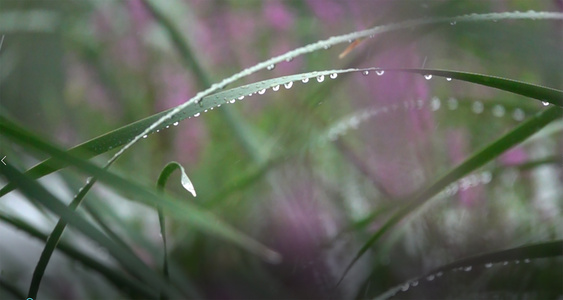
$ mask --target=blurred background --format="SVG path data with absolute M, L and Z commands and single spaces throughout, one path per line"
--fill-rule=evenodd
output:
M 358 72 L 306 83 L 296 82 L 292 88 L 253 96 L 193 118 L 137 142 L 110 170 L 153 188 L 163 167 L 170 161 L 180 161 L 196 188 L 196 199 L 180 187 L 178 174 L 173 174 L 166 192 L 205 207 L 230 224 L 283 254 L 282 264 L 269 264 L 228 243 L 179 224 L 168 222 L 170 255 L 176 279 L 202 298 L 230 299 L 299 298 L 360 298 L 376 296 L 396 284 L 457 259 L 484 252 L 562 238 L 563 178 L 563 121 L 555 122 L 526 142 L 454 184 L 404 220 L 360 259 L 337 289 L 335 284 L 359 249 L 397 207 L 478 150 L 546 107 L 538 101 L 465 82 L 398 73 L 364 74 Z M 326 0 L 288 1 L 149 0 L 105 1 L 0 1 L 0 32 L 4 39 L 0 51 L 0 113 L 64 149 L 184 102 L 203 89 L 245 68 L 298 47 L 341 34 L 411 19 L 506 11 L 563 11 L 562 0 L 520 1 L 348 1 Z M 494 75 L 563 89 L 563 25 L 560 21 L 520 20 L 448 24 L 385 33 L 363 41 L 341 58 L 349 43 L 305 55 L 252 75 L 226 88 L 275 77 L 313 71 L 360 67 L 448 69 Z M 563 295 L 562 259 L 536 259 L 527 264 L 512 263 L 460 274 L 447 272 L 443 278 L 400 294 L 397 298 L 513 297 L 548 299 Z M 124 195 L 98 183 L 83 203 L 122 237 L 146 263 L 160 269 L 162 249 L 156 210 L 132 202 Z M 97 273 L 56 251 L 41 285 L 40 299 L 79 299 L 120 298 L 126 295 Z M 0 277 L 25 292 L 44 244 L 6 223 L 0 223 Z M 27 220 L 48 235 L 59 218 L 39 208 L 16 191 L 0 198 L 0 212 Z M 69 202 L 87 177 L 69 168 L 38 180 L 59 198 Z M 11 164 L 25 171 L 45 158 L 13 144 L 0 136 L 0 152 Z M 111 267 L 117 264 L 103 249 L 69 228 L 62 239 Z M 111 151 L 92 160 L 102 166 L 116 151 Z M 1 299 L 11 299 L 13 295 L 0 288 Z M 182 49 L 173 38 L 181 39 L 190 49 Z M 181 35 L 172 36 L 166 26 L 175 28 Z M 80 214 L 93 218 L 80 207 Z

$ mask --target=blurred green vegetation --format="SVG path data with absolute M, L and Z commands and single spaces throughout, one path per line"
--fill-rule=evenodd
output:
M 47 267 L 38 295 L 40 299 L 79 298 L 157 298 L 162 291 L 162 248 L 156 204 L 155 183 L 165 164 L 178 160 L 198 191 L 195 199 L 182 188 L 179 175 L 171 174 L 162 202 L 177 211 L 163 211 L 167 218 L 168 260 L 172 293 L 191 298 L 372 298 L 408 281 L 410 286 L 396 298 L 555 298 L 563 294 L 561 249 L 563 196 L 563 121 L 560 107 L 511 93 L 460 80 L 389 71 L 380 76 L 372 71 L 366 76 L 359 71 L 305 83 L 295 81 L 291 89 L 269 90 L 190 118 L 139 141 L 117 161 L 85 197 L 75 215 L 86 227 L 68 227 Z M 562 12 L 561 1 L 353 1 L 319 0 L 297 1 L 22 1 L 0 0 L 0 34 L 4 37 L 0 55 L 0 114 L 7 129 L 11 120 L 57 148 L 69 148 L 113 130 L 181 104 L 218 81 L 255 64 L 298 47 L 341 34 L 413 19 L 520 10 Z M 277 64 L 274 69 L 255 73 L 226 88 L 282 76 L 315 71 L 363 67 L 444 69 L 500 76 L 551 88 L 557 98 L 563 87 L 563 21 L 530 19 L 440 24 L 388 32 L 361 40 L 343 59 L 338 57 L 350 44 L 340 44 Z M 45 240 L 61 216 L 46 210 L 44 198 L 69 204 L 94 167 L 74 165 L 37 180 L 20 174 L 52 155 L 42 147 L 33 150 L 9 134 L 0 132 L 0 156 L 6 155 L 10 169 L 2 169 L 1 187 L 19 178 L 20 189 L 0 197 L 0 269 L 0 299 L 20 298 L 27 293 L 33 272 L 45 243 L 30 239 L 30 235 Z M 413 208 L 409 204 L 441 177 L 486 146 L 499 141 L 517 127 L 549 111 L 556 117 L 544 128 L 527 128 L 537 134 L 505 153 L 485 156 L 488 163 L 459 178 L 450 177 L 431 200 Z M 284 260 L 276 265 L 238 246 L 247 238 L 250 250 L 256 241 L 280 253 Z M 448 263 L 490 252 L 495 266 L 485 268 L 482 261 L 469 259 L 473 270 L 438 269 Z M 108 239 L 104 247 L 85 237 L 84 228 L 91 227 Z M 210 233 L 216 231 L 236 229 L 235 244 Z M 117 152 L 116 148 L 90 160 L 100 167 Z M 336 284 L 362 247 L 366 250 L 341 283 Z M 409 212 L 387 231 L 386 224 L 403 211 Z M 132 189 L 121 188 L 110 179 L 130 181 Z M 523 246 L 541 242 L 532 256 Z M 179 210 L 189 207 L 195 210 L 181 218 Z M 367 242 L 379 231 L 382 235 L 373 245 Z M 515 256 L 495 252 L 515 248 Z M 216 223 L 203 209 L 224 221 Z M 127 255 L 140 262 L 126 264 Z M 106 249 L 114 241 L 120 250 Z M 209 231 L 197 230 L 200 221 Z M 438 271 L 444 275 L 428 282 Z

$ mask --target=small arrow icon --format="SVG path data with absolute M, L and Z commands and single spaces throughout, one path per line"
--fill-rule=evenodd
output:
M 6 162 L 5 164 L 4 159 L 7 157 L 5 156 L 0 160 L 5 166 L 6 164 Z

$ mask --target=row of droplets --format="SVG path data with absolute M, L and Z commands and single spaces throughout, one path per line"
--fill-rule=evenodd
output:
M 440 277 L 444 275 L 444 271 L 438 271 L 440 272 L 433 273 L 424 277 L 420 277 L 406 282 L 394 288 L 388 298 L 394 297 L 397 293 L 401 292 L 405 292 L 412 288 L 417 287 L 420 283 L 425 281 L 427 282 L 431 282 Z M 469 272 L 473 270 L 473 266 L 463 266 L 459 267 L 449 270 L 455 272 Z M 483 265 L 486 269 L 492 268 L 495 263 L 489 262 Z M 496 263 L 498 265 L 505 266 L 509 265 L 510 261 L 500 262 Z M 531 260 L 527 258 L 522 261 L 527 264 L 531 262 Z M 520 264 L 520 260 L 514 260 L 513 263 L 516 264 Z
M 492 109 L 493 116 L 501 117 L 505 115 L 506 111 L 503 105 L 497 104 Z M 517 121 L 521 121 L 525 119 L 525 113 L 521 108 L 516 108 L 513 112 L 512 117 Z M 479 101 L 475 101 L 472 105 L 472 111 L 477 114 L 484 112 L 484 107 L 483 103 Z M 439 98 L 433 96 L 430 106 L 433 111 L 438 110 L 441 106 L 441 102 Z M 448 109 L 453 110 L 458 109 L 458 103 L 457 99 L 450 97 L 447 101 Z M 242 95 L 237 98 L 229 99 L 224 98 L 225 104 L 234 103 L 238 100 L 242 100 L 246 97 Z M 329 133 L 329 139 L 332 140 L 336 139 L 344 130 L 340 130 L 340 131 Z M 266 93 L 267 88 L 262 89 L 248 94 L 248 97 L 252 96 L 256 94 L 262 95 Z M 283 84 L 286 89 L 292 89 L 294 81 L 290 81 Z M 317 82 L 322 83 L 325 79 L 325 75 L 321 74 L 316 77 Z M 376 69 L 375 74 L 379 76 L 383 76 L 386 70 L 380 69 Z M 413 101 L 409 102 L 405 101 L 404 104 L 405 109 L 413 108 L 416 105 L 409 106 Z M 276 92 L 280 90 L 281 85 L 278 84 L 271 87 L 272 91 Z M 360 123 L 355 120 L 351 120 L 349 124 L 354 128 Z M 328 75 L 329 78 L 334 79 L 338 78 L 338 73 L 335 72 Z M 305 77 L 300 81 L 305 84 L 310 81 L 310 77 Z M 427 80 L 432 79 L 432 75 L 428 74 L 422 76 Z M 370 70 L 365 70 L 361 73 L 366 76 L 370 74 Z M 399 106 L 396 103 L 389 108 L 397 110 Z M 370 113 L 367 117 L 362 119 L 362 121 L 378 113 Z M 387 113 L 390 109 L 385 107 L 381 110 Z M 267 68 L 270 70 L 274 69 L 275 65 L 271 65 Z M 214 107 L 209 108 L 202 112 L 207 112 L 214 109 Z M 201 115 L 199 111 L 192 116 L 197 117 Z M 543 106 L 549 106 L 548 102 L 543 101 Z M 177 126 L 179 122 L 176 122 L 172 125 Z M 149 136 L 144 134 L 143 138 L 147 138 Z M 452 79 L 448 77 L 446 80 L 451 81 Z M 221 107 L 220 103 L 215 107 Z M 416 106 L 421 109 L 421 105 Z M 155 132 L 159 132 L 161 130 L 156 130 Z M 169 129 L 169 125 L 165 127 Z M 421 100 L 417 100 L 419 103 Z

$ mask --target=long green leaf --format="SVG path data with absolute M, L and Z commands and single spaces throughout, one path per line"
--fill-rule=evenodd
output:
M 423 204 L 450 184 L 497 157 L 507 150 L 520 143 L 540 130 L 551 122 L 562 117 L 563 117 L 563 108 L 554 106 L 543 111 L 531 118 L 500 138 L 478 151 L 462 163 L 444 175 L 420 193 L 406 205 L 390 217 L 386 223 L 368 239 L 348 265 L 341 277 L 338 284 L 342 281 L 348 272 L 353 266 L 371 247 L 378 240 L 390 229 L 417 207 Z
M 503 13 L 475 14 L 450 17 L 428 19 L 412 20 L 394 24 L 378 26 L 370 29 L 333 37 L 293 50 L 246 69 L 212 86 L 178 107 L 161 112 L 107 133 L 68 150 L 85 158 L 89 158 L 126 144 L 124 148 L 114 155 L 113 160 L 143 136 L 172 126 L 178 122 L 206 110 L 211 109 L 232 99 L 236 99 L 250 93 L 233 93 L 232 97 L 225 98 L 220 101 L 210 101 L 210 95 L 218 90 L 239 79 L 264 69 L 271 65 L 292 59 L 297 56 L 327 48 L 337 44 L 346 42 L 350 40 L 374 36 L 381 33 L 428 25 L 445 24 L 452 22 L 466 22 L 495 21 L 511 19 L 563 19 L 563 13 L 545 12 L 507 12 Z M 57 164 L 47 160 L 34 167 L 29 171 L 31 176 L 40 177 L 67 166 L 63 163 Z M 14 188 L 6 185 L 0 192 L 0 197 Z M 274 85 L 263 86 L 254 92 Z
M 461 268 L 463 269 L 481 265 L 489 268 L 494 263 L 516 261 L 526 261 L 531 259 L 544 258 L 563 256 L 563 240 L 557 240 L 538 244 L 523 246 L 505 250 L 491 252 L 462 259 L 445 265 L 435 269 L 422 276 L 416 277 L 390 289 L 375 298 L 375 300 L 383 300 L 391 297 L 402 290 L 409 287 L 412 282 L 422 282 L 426 279 L 433 279 L 444 272 L 454 270 Z
M 177 169 L 179 169 L 181 173 L 181 183 L 184 188 L 188 191 L 195 197 L 196 193 L 192 183 L 189 178 L 186 174 L 184 168 L 177 162 L 169 162 L 164 168 L 158 178 L 157 183 L 157 189 L 159 192 L 163 192 L 169 177 Z M 160 230 L 162 240 L 163 244 L 163 273 L 166 280 L 169 280 L 168 259 L 168 254 L 166 234 L 166 225 L 165 216 L 162 207 L 159 205 L 157 205 L 157 211 L 159 220 Z M 161 295 L 161 299 L 165 299 L 165 295 Z
M 151 206 L 161 205 L 165 210 L 170 211 L 170 215 L 180 221 L 193 225 L 194 227 L 215 235 L 232 242 L 251 252 L 256 254 L 266 260 L 274 263 L 280 261 L 281 258 L 277 252 L 273 251 L 221 221 L 214 215 L 188 202 L 175 199 L 167 195 L 160 195 L 151 190 L 124 178 L 107 171 L 62 150 L 44 141 L 0 116 L 0 129 L 5 136 L 20 144 L 25 145 L 42 152 L 51 155 L 55 160 L 65 161 L 69 164 L 92 176 L 98 177 L 98 179 L 115 188 L 133 195 L 135 200 Z
M 299 84 L 300 80 L 307 79 L 313 80 L 319 76 L 323 76 L 326 78 L 332 74 L 341 74 L 353 72 L 368 72 L 381 71 L 381 68 L 363 68 L 359 69 L 331 70 L 312 72 L 270 79 L 224 91 L 204 98 L 202 107 L 195 104 L 189 105 L 179 113 L 159 126 L 155 127 L 154 131 L 167 128 L 186 118 L 224 104 L 236 101 L 239 97 L 262 92 L 277 86 L 281 89 L 290 82 Z M 547 102 L 563 107 L 563 94 L 560 90 L 504 78 L 486 75 L 446 70 L 418 69 L 385 69 L 386 72 L 407 72 L 428 75 L 441 76 L 474 83 L 495 88 Z M 167 110 L 110 132 L 74 147 L 67 151 L 71 154 L 84 158 L 90 158 L 116 148 L 125 144 L 131 137 L 140 133 L 148 126 L 172 110 Z M 26 174 L 38 178 L 51 173 L 68 165 L 63 162 L 57 162 L 49 159 L 31 168 Z M 14 189 L 8 184 L 0 190 L 0 197 Z
M 25 196 L 35 199 L 66 222 L 80 231 L 88 237 L 97 242 L 104 247 L 125 267 L 129 270 L 136 273 L 147 285 L 152 285 L 154 289 L 165 290 L 167 294 L 179 296 L 176 290 L 170 287 L 162 278 L 158 276 L 137 257 L 132 256 L 120 246 L 111 240 L 95 227 L 80 216 L 70 209 L 38 183 L 23 174 L 9 164 L 6 165 L 0 164 L 0 173 L 4 175 L 8 180 L 14 183 Z M 145 295 L 150 298 L 153 295 Z M 3 127 L 2 130 L 7 130 Z
M 62 242 L 57 245 L 57 249 L 69 257 L 77 261 L 83 265 L 97 272 L 104 277 L 117 288 L 123 291 L 128 290 L 131 296 L 151 295 L 151 297 L 156 297 L 156 293 L 147 286 L 136 281 L 94 259 L 89 255 L 85 254 L 64 242 Z M 11 216 L 9 216 L 0 211 L 0 220 L 1 220 L 28 234 L 33 237 L 46 242 L 48 238 L 48 235 L 43 233 L 32 225 L 21 219 Z M 21 296 L 22 299 L 27 297 Z

